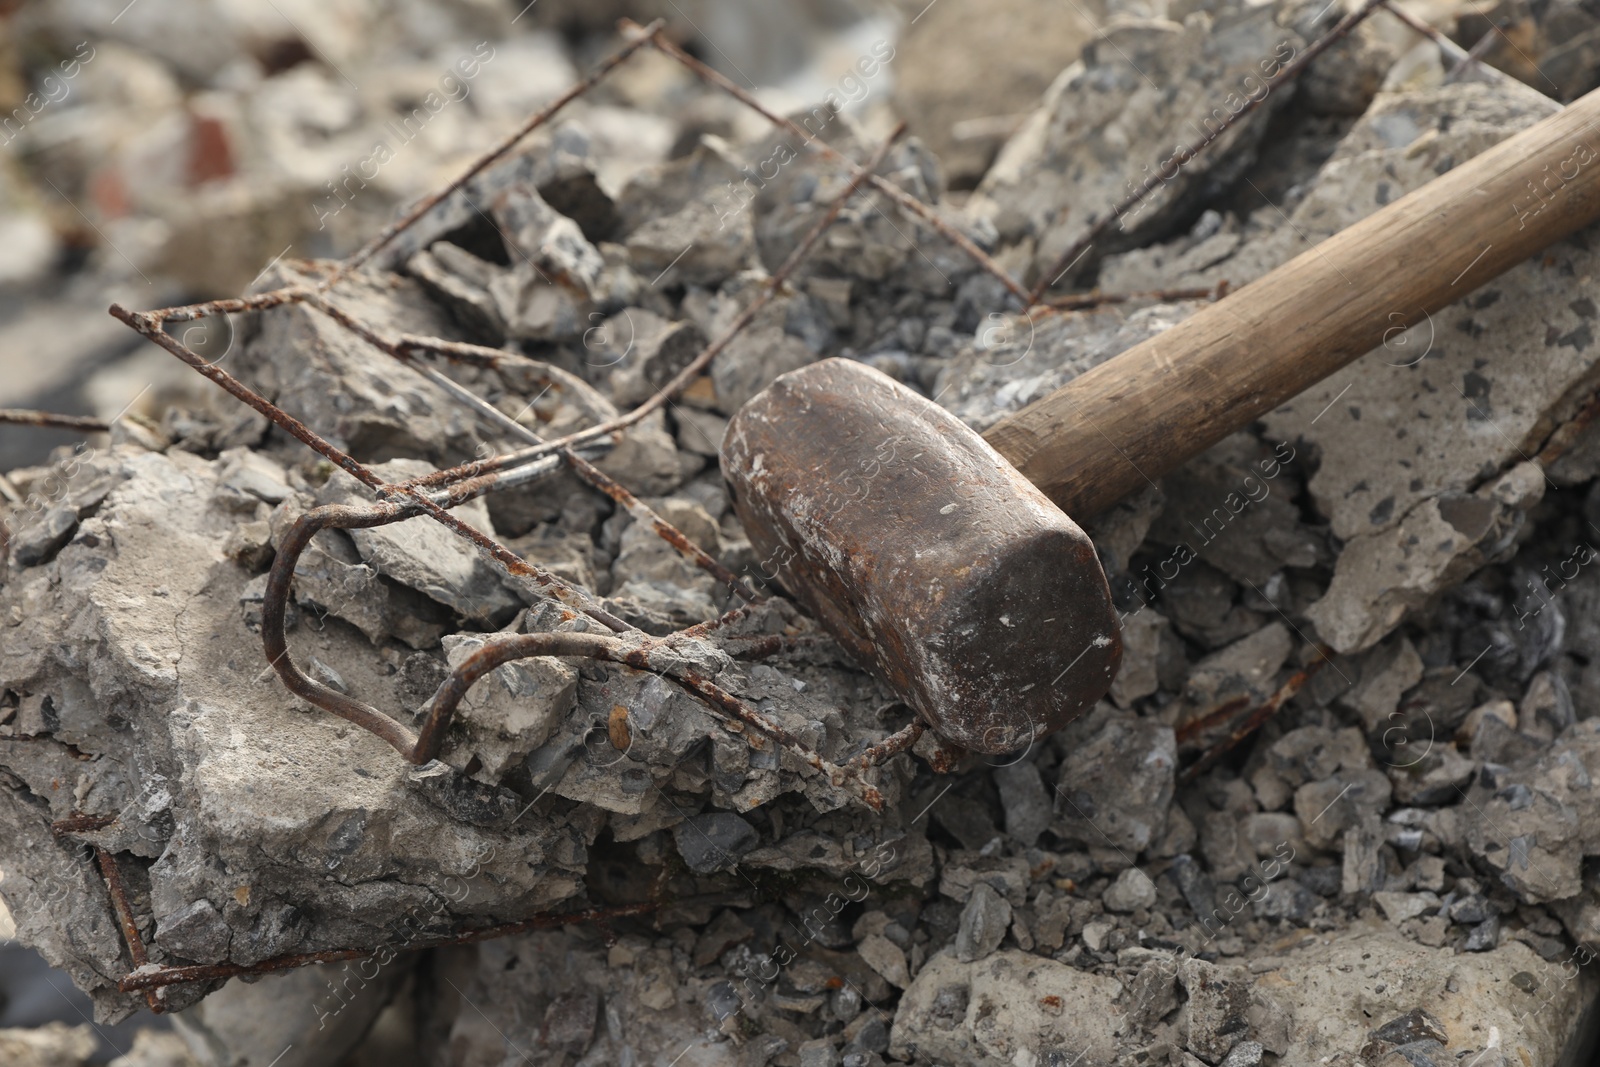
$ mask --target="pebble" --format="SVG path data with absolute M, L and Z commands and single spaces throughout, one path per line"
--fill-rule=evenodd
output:
M 1465 951 L 1479 952 L 1492 950 L 1498 946 L 1500 938 L 1500 921 L 1497 915 L 1471 927 L 1463 947 Z
M 692 871 L 699 874 L 710 874 L 735 866 L 740 856 L 754 848 L 759 840 L 759 834 L 745 819 L 730 812 L 710 812 L 687 819 L 673 829 L 673 837 L 681 856 Z
M 1118 875 L 1102 894 L 1102 901 L 1108 911 L 1124 914 L 1151 907 L 1157 900 L 1156 887 L 1149 877 L 1137 868 L 1129 868 Z
M 1242 1041 L 1233 1048 L 1218 1067 L 1257 1067 L 1261 1062 L 1264 1052 L 1264 1047 L 1257 1041 Z
M 840 1053 L 831 1038 L 819 1038 L 802 1043 L 797 1049 L 798 1067 L 841 1067 Z
M 1097 953 L 1105 950 L 1111 934 L 1115 929 L 1115 925 L 1108 921 L 1101 920 L 1087 923 L 1083 928 L 1082 935 L 1084 945 L 1092 951 Z
M 909 986 L 911 979 L 904 951 L 882 934 L 871 934 L 864 938 L 857 947 L 857 951 L 870 967 L 896 988 L 903 989 Z
M 961 916 L 955 940 L 956 956 L 964 962 L 972 962 L 984 958 L 997 948 L 1003 939 L 1012 919 L 1012 909 L 1010 903 L 986 882 L 978 882 L 974 887 Z

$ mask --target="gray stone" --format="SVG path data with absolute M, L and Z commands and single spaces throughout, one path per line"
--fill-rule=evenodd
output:
M 4 1056 L 6 1063 L 22 1067 L 80 1067 L 96 1052 L 98 1044 L 93 1028 L 88 1024 L 70 1026 L 58 1021 L 52 1021 L 40 1027 L 28 1029 L 18 1028 L 0 1029 L 0 1056 Z
M 596 462 L 596 466 L 639 497 L 654 497 L 669 494 L 684 481 L 685 475 L 673 437 L 667 430 L 664 413 L 657 411 L 630 427 L 613 450 Z
M 1235 433 L 1186 463 L 1162 480 L 1166 506 L 1150 528 L 1149 541 L 1172 548 L 1182 545 L 1199 558 L 1239 582 L 1263 588 L 1284 566 L 1310 567 L 1327 555 L 1319 538 L 1303 524 L 1293 500 L 1301 489 L 1300 478 L 1288 464 L 1297 456 L 1292 443 L 1259 442 L 1251 433 Z
M 552 1049 L 575 1056 L 581 1055 L 590 1045 L 594 1037 L 600 1000 L 598 992 L 590 987 L 555 995 L 546 1009 L 541 1034 Z
M 1295 816 L 1281 812 L 1258 812 L 1245 815 L 1240 826 L 1241 835 L 1256 857 L 1280 856 L 1285 845 L 1289 846 L 1291 855 L 1297 855 L 1304 847 L 1298 820 Z
M 480 765 L 472 777 L 487 784 L 496 784 L 544 743 L 576 705 L 578 669 L 553 657 L 537 657 L 504 664 L 477 682 L 459 704 L 443 758 L 464 768 L 475 758 Z M 442 644 L 452 670 L 486 645 L 486 638 L 476 633 L 445 636 Z
M 594 343 L 587 344 L 586 361 L 597 375 L 604 375 L 613 403 L 624 409 L 634 407 L 659 391 L 705 347 L 706 337 L 697 325 L 688 321 L 671 321 L 645 308 L 627 308 L 603 322 Z
M 714 412 L 695 409 L 680 405 L 673 408 L 672 415 L 677 425 L 677 442 L 680 449 L 686 452 L 711 458 L 719 456 L 728 425 L 728 419 Z
M 1449 907 L 1449 914 L 1453 921 L 1464 924 L 1475 924 L 1497 915 L 1497 910 L 1492 906 L 1487 897 L 1478 891 L 1476 883 L 1469 879 L 1463 879 L 1458 882 L 1454 895 L 1456 898 Z
M 1032 238 L 1031 274 L 1046 270 L 1093 219 L 1103 216 L 1149 173 L 1162 178 L 1148 198 L 1123 218 L 1103 240 L 1124 247 L 1170 223 L 1190 195 L 1206 183 L 1240 171 L 1266 127 L 1264 114 L 1233 125 L 1204 152 L 1189 159 L 1173 158 L 1175 146 L 1193 144 L 1213 130 L 1245 94 L 1263 92 L 1262 78 L 1275 72 L 1304 45 L 1298 34 L 1276 24 L 1272 7 L 1192 15 L 1181 24 L 1163 19 L 1128 19 L 1112 24 L 1053 82 L 1041 106 L 1010 139 L 980 185 L 972 210 L 991 218 L 1006 244 Z M 1287 94 L 1269 92 L 1260 108 L 1269 114 L 1287 100 Z
M 1283 1063 L 1317 1062 L 1342 1051 L 1353 1065 L 1376 1020 L 1387 1020 L 1419 1009 L 1428 1012 L 1448 1034 L 1467 1033 L 1484 1018 L 1485 1005 L 1503 1003 L 1508 976 L 1552 1000 L 1525 1015 L 1502 1015 L 1501 1045 L 1526 1052 L 1526 1062 L 1550 1067 L 1558 1063 L 1575 1027 L 1565 1005 L 1583 1003 L 1600 981 L 1586 974 L 1571 982 L 1563 980 L 1558 964 L 1549 963 L 1518 941 L 1484 954 L 1460 954 L 1450 947 L 1434 948 L 1421 945 L 1393 927 L 1380 923 L 1356 928 L 1312 951 L 1295 951 L 1278 960 L 1271 978 L 1272 996 L 1293 1023 L 1280 1058 Z
M 487 262 L 448 242 L 438 240 L 429 249 L 415 253 L 406 263 L 406 273 L 420 280 L 442 304 L 450 308 L 458 322 L 469 332 L 495 344 L 501 343 L 509 331 L 500 306 L 488 290 L 504 272 L 498 265 Z
M 362 460 L 406 455 L 441 463 L 474 451 L 476 419 L 420 373 L 377 350 L 324 315 L 303 304 L 290 304 L 260 312 L 260 330 L 247 335 L 237 359 L 229 360 L 228 368 L 324 437 Z M 460 339 L 415 281 L 391 277 L 380 279 L 358 272 L 341 284 L 336 301 L 341 310 L 366 323 L 382 323 L 391 332 Z M 300 274 L 286 261 L 262 276 L 257 288 L 317 283 L 317 276 Z
M 51 705 L 48 735 L 6 744 L 0 758 L 17 789 L 0 790 L 5 897 L 24 939 L 95 998 L 103 1017 L 114 1020 L 143 1001 L 111 985 L 127 970 L 102 881 L 71 847 L 51 837 L 47 823 L 77 811 L 121 813 L 121 829 L 105 841 L 125 865 L 143 865 L 154 954 L 172 937 L 174 950 L 245 964 L 305 947 L 393 944 L 392 923 L 417 915 L 441 931 L 467 918 L 453 914 L 440 886 L 471 879 L 475 920 L 527 914 L 576 892 L 582 855 L 565 847 L 573 832 L 544 818 L 493 832 L 459 822 L 415 786 L 400 755 L 376 737 L 322 711 L 311 711 L 264 669 L 258 637 L 246 630 L 238 605 L 252 577 L 223 554 L 222 543 L 235 518 L 214 508 L 180 506 L 215 493 L 223 466 L 184 452 L 161 454 L 120 447 L 93 460 L 116 484 L 93 513 L 81 520 L 85 534 L 48 563 L 12 576 L 0 590 L 0 617 L 30 620 L 0 631 L 0 673 L 12 689 Z M 289 636 L 297 659 L 334 665 L 352 694 L 381 708 L 399 707 L 398 682 L 354 627 L 303 625 Z M 166 994 L 174 1010 L 187 1006 L 204 989 L 175 987 Z M 56 761 L 67 761 L 73 788 L 50 788 L 65 772 Z M 68 747 L 99 756 L 91 763 L 71 760 Z
M 1303 836 L 1313 847 L 1330 849 L 1346 831 L 1360 824 L 1364 816 L 1379 814 L 1386 810 L 1391 798 L 1392 788 L 1386 776 L 1374 770 L 1344 770 L 1330 778 L 1301 786 L 1295 793 L 1294 810 L 1300 821 Z
M 1110 844 L 1131 854 L 1141 852 L 1162 836 L 1173 794 L 1176 753 L 1173 729 L 1156 721 L 1121 714 L 1104 705 L 1060 735 L 1069 745 L 1061 766 L 1056 792 L 1054 834 L 1095 846 Z
M 1051 1051 L 1059 1051 L 1066 1062 L 1081 1054 L 1087 1062 L 1113 1062 L 1118 1048 L 1119 1012 L 1113 1005 L 1122 987 L 1116 980 L 1018 950 L 1003 950 L 975 963 L 964 963 L 948 951 L 932 956 L 906 991 L 895 1014 L 889 1052 L 898 1059 L 942 1063 L 959 1063 L 979 1067 L 1014 1067 L 1019 1050 L 1042 1049 L 1041 1063 Z
M 1117 928 L 1113 922 L 1104 920 L 1097 920 L 1085 924 L 1082 932 L 1083 944 L 1092 952 L 1099 953 L 1105 951 L 1110 944 L 1111 936 Z
M 803 1043 L 796 1049 L 799 1067 L 841 1067 L 841 1060 L 837 1045 L 831 1038 L 816 1038 Z
M 1206 657 L 1191 670 L 1183 695 L 1196 714 L 1206 713 L 1229 701 L 1243 701 L 1242 706 L 1253 706 L 1265 700 L 1275 688 L 1276 677 L 1293 648 L 1293 640 L 1287 627 L 1280 622 L 1274 622 Z
M 1128 868 L 1120 873 L 1105 890 L 1102 896 L 1103 903 L 1108 911 L 1126 914 L 1151 907 L 1157 899 L 1156 887 L 1149 877 L 1137 868 Z
M 422 594 L 472 620 L 491 623 L 506 621 L 519 605 L 517 597 L 506 587 L 500 573 L 465 539 L 429 517 L 421 516 L 398 523 L 349 532 L 363 561 L 385 576 Z M 343 471 L 334 474 L 318 495 L 318 503 L 371 504 L 372 494 Z M 393 482 L 433 472 L 428 463 L 410 460 L 396 460 L 374 467 L 381 477 Z M 487 509 L 481 498 L 452 509 L 453 516 L 485 533 L 493 533 Z
M 1256 1067 L 1261 1063 L 1264 1051 L 1262 1044 L 1256 1041 L 1241 1041 L 1233 1047 L 1218 1067 Z
M 521 1053 L 517 1058 L 539 1063 L 571 1062 L 573 1048 L 590 1033 L 584 1056 L 592 1062 L 641 1062 L 648 1051 L 671 1049 L 674 1056 L 695 1047 L 695 1058 L 711 1067 L 738 1067 L 737 1048 L 705 1030 L 720 1020 L 737 1024 L 747 1020 L 749 992 L 721 971 L 702 978 L 666 939 L 627 933 L 611 946 L 553 929 L 492 941 L 452 968 L 449 977 L 476 1011 L 455 1016 L 448 1034 L 449 1045 L 486 1062 L 499 1062 L 513 1046 Z M 565 1017 L 558 1030 L 550 1026 Z
M 1250 1005 L 1250 985 L 1248 977 L 1240 969 L 1217 966 L 1189 957 L 1178 964 L 1178 979 L 1188 997 L 1182 1024 L 1184 1045 L 1187 1049 L 1208 1062 L 1218 1062 L 1244 1037 L 1248 1027 L 1247 1013 Z
M 1481 778 L 1467 793 L 1467 801 L 1476 808 L 1466 827 L 1466 843 L 1479 860 L 1498 872 L 1502 883 L 1528 902 L 1564 900 L 1580 894 L 1582 857 L 1600 848 L 1593 826 L 1598 803 L 1591 783 L 1600 771 L 1600 721 L 1586 720 L 1569 728 L 1541 755 L 1497 774 L 1491 784 Z M 1484 719 L 1477 736 L 1483 737 L 1493 720 Z
M 1342 864 L 1338 891 L 1347 898 L 1358 898 L 1369 895 L 1382 888 L 1386 878 L 1382 848 L 1385 838 L 1382 823 L 1376 815 L 1365 815 L 1356 825 L 1345 830 L 1342 839 Z
M 1121 619 L 1121 634 L 1123 642 L 1123 661 L 1109 692 L 1111 699 L 1120 707 L 1129 710 L 1138 699 L 1154 694 L 1159 687 L 1157 664 L 1162 635 L 1168 628 L 1168 620 L 1150 608 L 1144 608 Z
M 1498 715 L 1488 715 L 1478 722 L 1473 732 L 1469 753 L 1472 759 L 1486 764 L 1509 765 L 1519 765 L 1538 758 L 1548 747 L 1538 739 L 1525 734 L 1511 726 L 1507 726 Z
M 711 874 L 737 865 L 741 856 L 753 849 L 760 842 L 760 835 L 746 820 L 730 812 L 712 812 L 688 818 L 673 829 L 673 836 L 679 852 L 690 869 L 701 874 Z
M 1268 746 L 1266 762 L 1290 789 L 1297 789 L 1308 782 L 1318 782 L 1341 770 L 1348 771 L 1370 768 L 1373 762 L 1361 730 L 1354 727 L 1335 731 L 1324 726 L 1302 726 L 1288 732 Z
M 373 566 L 363 561 L 347 533 L 326 529 L 315 536 L 295 564 L 293 592 L 294 600 L 319 618 L 329 616 L 344 619 L 375 644 L 393 636 L 416 650 L 435 646 L 446 629 L 442 620 L 445 610 L 421 593 L 384 578 Z M 255 628 L 259 628 L 259 605 L 266 581 L 264 576 L 248 588 L 256 595 L 244 603 L 254 611 Z
M 1408 919 L 1419 916 L 1439 906 L 1440 901 L 1436 894 L 1429 892 L 1410 893 L 1387 891 L 1379 891 L 1372 895 L 1373 902 L 1379 907 L 1390 922 L 1397 925 Z
M 1395 754 L 1397 762 L 1387 769 L 1397 803 L 1408 805 L 1427 805 L 1445 803 L 1458 796 L 1478 771 L 1478 763 L 1462 755 L 1453 745 L 1443 741 L 1432 743 L 1423 738 L 1413 745 L 1410 738 Z
M 1051 816 L 1051 799 L 1036 765 L 1027 759 L 1016 763 L 997 767 L 993 773 L 1005 814 L 1006 833 L 1009 837 L 1024 847 L 1031 847 L 1043 831 L 1049 827 Z
M 1524 499 L 1520 507 L 1505 505 L 1494 497 L 1501 483 L 1491 483 L 1474 493 L 1445 493 L 1419 501 L 1396 525 L 1347 539 L 1326 596 L 1306 610 L 1322 637 L 1339 652 L 1357 652 L 1369 647 L 1392 630 L 1409 611 L 1427 603 L 1441 590 L 1454 585 L 1489 561 L 1506 556 L 1533 500 Z M 1505 478 L 1543 477 L 1530 462 L 1505 474 Z
M 1492 916 L 1482 922 L 1472 926 L 1462 947 L 1464 951 L 1475 952 L 1490 951 L 1498 946 L 1500 938 L 1500 921 L 1498 916 Z
M 714 203 L 696 200 L 674 212 L 649 219 L 629 234 L 625 243 L 633 263 L 645 279 L 667 285 L 700 285 L 715 287 L 747 266 L 754 251 L 754 213 L 749 211 L 723 211 Z
M 204 964 L 220 963 L 227 958 L 232 932 L 216 907 L 209 900 L 201 899 L 165 918 L 156 931 L 155 940 L 163 949 L 193 962 Z
M 711 369 L 718 411 L 730 415 L 779 376 L 815 361 L 818 356 L 800 340 L 777 326 L 753 326 L 732 341 L 714 363 Z
M 1531 680 L 1518 709 L 1518 724 L 1521 733 L 1549 742 L 1575 722 L 1575 712 L 1572 695 L 1561 675 L 1553 671 L 1540 671 Z
M 830 1008 L 836 1017 L 847 1023 L 853 1020 L 860 1015 L 863 1006 L 862 997 L 859 991 L 846 986 L 835 991 L 830 999 Z
M 1295 878 L 1287 877 L 1269 883 L 1258 899 L 1252 901 L 1254 914 L 1258 919 L 1283 920 L 1299 925 L 1306 922 L 1315 912 L 1320 902 L 1318 896 Z M 1334 868 L 1323 868 L 1330 871 Z
M 1201 822 L 1200 833 L 1201 852 L 1213 877 L 1220 881 L 1234 881 L 1255 866 L 1255 849 L 1243 835 L 1240 817 L 1235 812 L 1207 812 Z
M 1184 854 L 1174 858 L 1170 873 L 1179 890 L 1195 915 L 1203 918 L 1211 915 L 1216 908 L 1215 885 L 1209 876 L 1191 856 Z
M 977 885 L 986 884 L 1013 904 L 1019 906 L 1025 901 L 1030 883 L 1029 867 L 1026 858 L 1019 856 L 987 856 L 980 853 L 957 852 L 949 856 L 940 872 L 939 888 L 942 894 L 960 902 L 966 902 Z
M 1449 1042 L 1448 1034 L 1438 1019 L 1428 1011 L 1419 1008 L 1393 1019 L 1374 1029 L 1370 1039 L 1394 1045 L 1403 1045 L 1427 1039 L 1442 1043 Z
M 974 887 L 961 915 L 955 941 L 955 953 L 962 962 L 970 963 L 985 958 L 999 947 L 1012 920 L 1012 908 L 1010 903 L 985 882 L 979 882 Z
M 910 25 L 891 51 L 895 109 L 925 138 L 958 188 L 970 188 L 986 170 L 999 147 L 1063 68 L 1072 62 L 1095 31 L 1098 12 L 1072 7 L 1040 7 L 1018 0 L 999 5 L 973 0 L 937 4 Z M 1008 29 L 1024 19 L 1036 32 L 1019 35 Z
M 277 1061 L 275 1067 L 308 1067 L 338 1061 L 361 1040 L 405 974 L 405 966 L 396 962 L 386 967 L 372 966 L 372 977 L 349 965 L 323 964 L 268 977 L 253 983 L 232 982 L 194 1007 L 173 1017 L 176 1027 L 206 1067 L 244 1067 Z
M 909 986 L 911 979 L 904 951 L 881 934 L 870 934 L 856 946 L 857 951 L 866 962 L 891 985 L 899 989 Z
M 847 1043 L 843 1051 L 846 1058 L 860 1052 L 879 1054 L 888 1050 L 890 1040 L 889 1027 L 882 1012 L 875 1010 L 847 1025 L 845 1032 Z M 880 1057 L 878 1063 L 883 1063 Z
M 1369 736 L 1394 724 L 1391 715 L 1396 711 L 1403 693 L 1423 679 L 1423 664 L 1413 645 L 1402 635 L 1385 642 L 1363 658 L 1358 678 L 1348 692 L 1339 698 L 1340 703 L 1358 713 Z
M 20 524 L 12 531 L 9 541 L 12 562 L 19 568 L 34 567 L 51 559 L 71 538 L 78 528 L 79 518 L 75 509 L 65 506 L 47 508 L 37 519 Z
M 1127 1015 L 1129 1023 L 1134 1028 L 1148 1032 L 1179 1006 L 1175 962 L 1169 958 L 1156 958 L 1144 963 L 1129 985 Z
M 201 1067 L 200 1061 L 196 1059 L 182 1037 L 174 1032 L 149 1029 L 141 1029 L 134 1034 L 132 1045 L 125 1054 L 112 1060 L 107 1067 Z

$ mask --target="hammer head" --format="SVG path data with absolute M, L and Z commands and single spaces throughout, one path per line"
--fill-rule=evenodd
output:
M 1120 632 L 1106 577 L 1084 532 L 977 434 L 950 413 L 877 371 L 851 360 L 829 359 L 784 375 L 735 414 L 724 442 L 721 463 L 736 509 L 762 562 L 762 573 L 790 590 L 858 660 L 889 683 L 935 733 L 961 747 L 992 754 L 1010 752 L 1067 724 L 1106 692 L 1121 660 Z

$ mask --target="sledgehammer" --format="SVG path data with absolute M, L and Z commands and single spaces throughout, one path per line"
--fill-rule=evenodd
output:
M 833 358 L 782 376 L 734 415 L 720 457 L 736 510 L 760 558 L 856 658 L 887 681 L 937 735 L 964 748 L 998 755 L 1061 728 L 1106 693 L 1121 660 L 1121 640 L 1109 587 L 1091 542 L 1067 513 L 1089 517 L 1267 412 L 1378 344 L 1600 216 L 1600 91 L 1596 91 L 1405 196 L 1168 330 L 1099 365 L 996 425 L 982 437 L 935 404 L 863 364 Z

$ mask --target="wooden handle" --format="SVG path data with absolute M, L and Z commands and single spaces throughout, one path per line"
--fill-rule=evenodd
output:
M 1069 514 L 1085 519 L 1133 492 L 1382 343 L 1396 329 L 1412 325 L 1600 216 L 1600 94 L 1599 89 L 1389 205 L 1182 322 L 1103 363 L 990 428 L 985 439 Z

